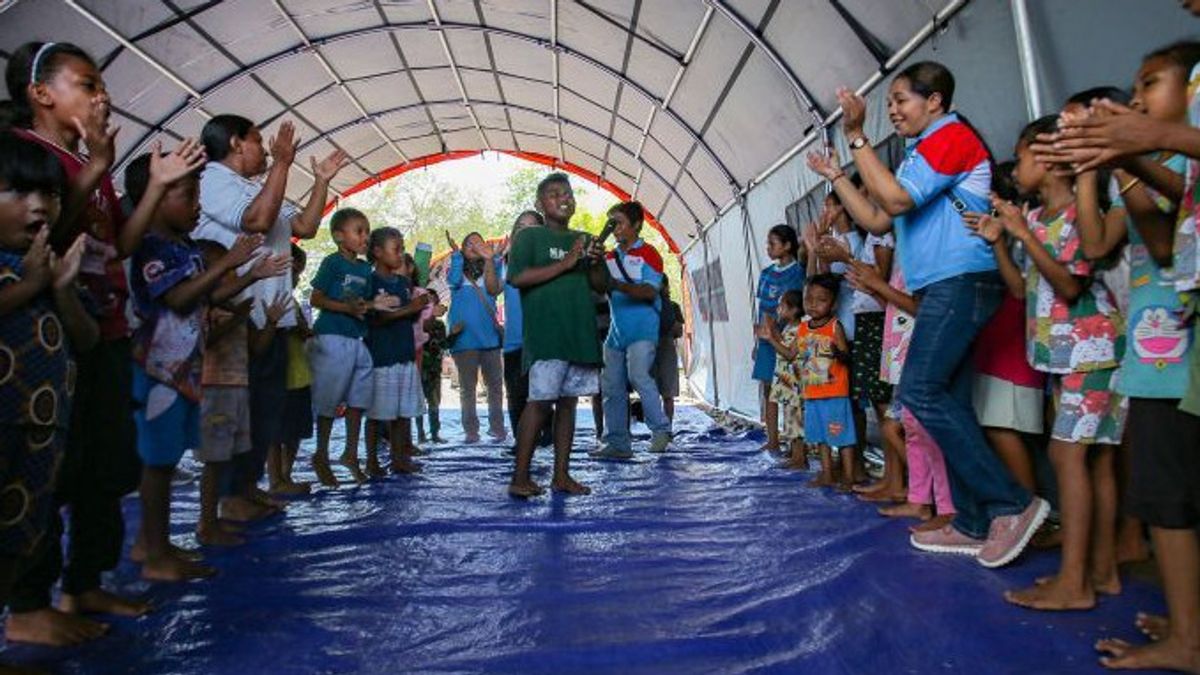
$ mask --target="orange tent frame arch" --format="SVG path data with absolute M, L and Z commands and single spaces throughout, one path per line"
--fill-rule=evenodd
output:
M 396 165 L 341 192 L 343 198 L 377 185 L 415 169 L 435 165 L 443 162 L 481 155 L 481 151 L 471 150 L 461 150 L 428 155 L 402 164 Z M 500 149 L 493 151 L 535 163 L 562 170 L 585 179 L 606 190 L 622 201 L 630 200 L 631 196 L 613 183 L 587 169 L 551 156 L 538 153 Z M 676 242 L 655 217 L 648 212 L 644 221 L 661 234 L 667 243 L 671 253 L 678 255 L 680 251 Z M 327 203 L 323 213 L 327 215 L 336 207 L 338 199 L 334 199 Z

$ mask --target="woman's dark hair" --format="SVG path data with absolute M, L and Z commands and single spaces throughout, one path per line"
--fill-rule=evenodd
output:
M 941 95 L 942 106 L 943 112 L 949 112 L 952 106 L 955 87 L 955 81 L 951 71 L 942 64 L 932 61 L 922 61 L 913 64 L 900 71 L 894 79 L 906 79 L 913 92 L 927 99 L 936 93 Z
M 634 201 L 625 201 L 612 206 L 608 211 L 608 213 L 618 212 L 623 214 L 635 228 L 640 226 L 644 221 L 645 212 L 643 207 L 640 202 Z
M 243 139 L 255 128 L 255 124 L 250 120 L 241 116 L 229 114 L 221 114 L 210 119 L 204 126 L 201 133 L 201 141 L 205 150 L 207 160 L 218 162 L 224 160 L 231 150 L 231 143 L 234 138 Z
M 369 221 L 365 214 L 359 210 L 347 207 L 337 210 L 332 216 L 330 220 L 330 232 L 340 232 L 344 226 L 350 221 L 354 219 L 361 219 L 369 223 Z
M 1129 105 L 1132 100 L 1132 94 L 1126 90 L 1113 86 L 1098 86 L 1078 92 L 1070 96 L 1064 104 L 1069 105 L 1074 104 L 1088 106 L 1093 100 L 1102 99 L 1107 99 L 1122 105 Z
M 545 222 L 541 213 L 535 210 L 527 210 L 520 213 L 514 220 L 514 229 L 521 220 L 526 217 L 531 217 L 536 221 L 538 225 L 544 226 Z
M 33 121 L 32 105 L 28 98 L 28 86 L 35 82 L 44 82 L 52 78 L 69 58 L 78 58 L 97 68 L 95 60 L 86 52 L 74 44 L 63 42 L 28 42 L 17 48 L 10 57 L 6 66 L 5 79 L 8 90 L 16 109 L 15 126 L 30 127 Z
M 0 102 L 0 132 L 6 131 L 18 125 L 17 122 L 20 118 L 20 112 L 15 102 L 8 100 L 4 100 Z
M 841 280 L 840 275 L 830 272 L 818 274 L 808 279 L 808 285 L 822 288 L 829 291 L 836 299 L 839 291 Z
M 994 192 L 1003 200 L 1013 202 L 1019 202 L 1020 196 L 1015 181 L 1011 176 L 1016 164 L 1016 160 L 1007 160 L 997 164 L 992 174 L 991 189 Z
M 770 229 L 768 233 L 768 237 L 774 236 L 787 246 L 790 246 L 790 252 L 793 257 L 798 255 L 800 248 L 800 242 L 796 230 L 788 224 L 777 224 Z
M 1018 138 L 1018 144 L 1030 144 L 1034 142 L 1039 134 L 1046 134 L 1055 132 L 1058 128 L 1058 115 L 1047 115 L 1033 121 L 1024 127 Z
M 780 297 L 780 304 L 787 304 L 787 305 L 797 309 L 803 309 L 803 294 L 801 290 L 795 289 L 789 289 Z
M 1143 62 L 1158 58 L 1164 58 L 1174 63 L 1182 68 L 1186 78 L 1196 63 L 1200 61 L 1200 42 L 1186 40 L 1170 44 L 1150 52 L 1143 58 Z
M 10 190 L 20 193 L 28 193 L 39 192 L 61 196 L 66 195 L 66 176 L 61 164 L 56 156 L 40 144 L 21 138 L 10 132 L 0 132 L 0 184 Z
M 386 226 L 374 229 L 369 234 L 367 250 L 367 261 L 373 264 L 375 261 L 374 253 L 375 249 L 385 246 L 387 242 L 393 239 L 403 241 L 403 235 L 398 229 Z

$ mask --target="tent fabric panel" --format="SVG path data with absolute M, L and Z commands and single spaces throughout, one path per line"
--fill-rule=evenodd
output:
M 632 155 L 616 145 L 609 148 L 608 161 L 610 170 L 616 170 L 628 176 L 632 177 L 636 176 L 639 164 Z M 625 147 L 636 148 L 636 145 L 628 145 Z M 616 139 L 617 143 L 621 143 L 620 139 Z
M 853 88 L 866 79 L 877 67 L 871 54 L 827 0 L 793 0 L 780 3 L 765 31 L 765 37 L 817 101 L 823 110 L 830 111 L 838 107 L 834 92 L 839 85 Z M 805 41 L 792 39 L 797 25 L 806 26 Z M 782 92 L 793 92 L 791 87 L 784 79 Z M 793 98 L 795 107 L 804 108 L 799 98 Z M 772 100 L 792 98 L 793 96 L 773 96 Z M 812 58 L 819 53 L 820 59 Z
M 573 2 L 559 2 L 557 6 L 558 36 L 560 43 L 567 45 L 573 50 L 590 57 L 619 72 L 621 68 L 628 32 L 596 16 L 589 10 Z M 610 0 L 597 10 L 626 25 L 632 10 L 632 0 Z
M 329 77 L 309 53 L 298 53 L 291 56 L 280 59 L 261 69 L 255 74 L 282 98 L 290 104 L 296 104 L 327 87 L 332 83 Z M 350 83 L 351 88 L 362 83 Z M 372 80 L 364 80 L 363 83 L 368 83 Z M 244 77 L 238 79 L 249 79 Z
M 193 17 L 192 21 L 237 58 L 246 64 L 255 62 L 293 47 L 297 40 L 296 33 L 273 7 L 266 12 L 260 0 L 227 0 Z M 128 37 L 133 34 L 122 33 Z
M 560 93 L 560 117 L 583 125 L 602 135 L 607 135 L 611 117 L 611 112 L 572 93 L 564 91 Z
M 725 204 L 732 195 L 734 187 L 729 180 L 720 170 L 707 153 L 697 151 L 692 156 L 686 166 L 688 172 L 702 189 L 719 207 Z
M 546 0 L 482 0 L 481 5 L 485 25 L 531 35 L 549 35 L 549 7 Z M 455 0 L 457 4 L 465 0 Z
M 555 126 L 552 120 L 547 116 L 533 113 L 526 110 L 516 109 L 510 110 L 510 115 L 514 129 L 526 132 L 548 136 L 553 138 L 555 134 Z
M 374 174 L 378 174 L 395 165 L 400 162 L 400 158 L 396 154 L 388 145 L 382 145 L 359 158 L 359 162 Z
M 627 148 L 632 152 L 636 151 L 641 138 L 641 130 L 623 119 L 622 120 L 619 116 L 613 128 L 613 140 L 618 144 Z M 635 159 L 629 154 L 630 161 L 637 163 Z
M 650 109 L 654 104 L 639 92 L 630 87 L 624 87 L 618 107 L 619 116 L 636 125 L 640 136 L 642 126 L 647 118 Z
M 459 69 L 460 74 L 469 98 L 473 101 L 501 101 L 501 90 L 497 87 L 495 78 L 489 73 L 479 71 Z M 443 71 L 445 77 L 453 77 L 452 71 L 448 68 Z
M 333 141 L 353 157 L 358 158 L 374 150 L 381 142 L 381 137 L 370 124 L 357 124 L 329 136 Z
M 295 107 L 297 111 L 314 124 L 325 129 L 331 129 L 361 118 L 360 114 L 349 102 L 344 91 L 339 87 L 332 87 L 326 90 Z
M 671 102 L 671 106 L 691 128 L 699 130 L 704 124 L 725 85 L 731 77 L 737 62 L 749 43 L 748 39 L 724 17 L 714 16 L 697 49 L 692 61 L 690 62 Z
M 528 134 L 518 131 L 513 134 L 524 151 L 537 153 L 552 157 L 558 157 L 558 148 L 553 138 L 546 138 L 545 136 Z
M 82 0 L 80 3 L 123 35 L 136 35 L 173 17 L 174 13 L 165 5 L 157 3 L 142 3 L 114 2 L 102 0 Z
M 501 75 L 500 80 L 505 97 L 508 102 L 535 109 L 540 109 L 544 107 L 549 110 L 553 95 L 553 88 L 549 85 L 525 79 Z
M 209 41 L 186 24 L 178 24 L 138 42 L 138 46 L 165 67 L 193 87 L 201 90 L 216 82 L 237 69 L 237 65 L 215 49 Z
M 552 63 L 551 52 L 530 42 L 512 37 L 496 34 L 491 37 L 497 69 L 503 72 L 520 74 L 539 78 L 549 82 L 552 74 Z
M 638 33 L 650 41 L 669 49 L 680 56 L 684 54 L 705 13 L 705 4 L 685 0 L 672 0 L 657 2 L 643 2 L 638 24 Z
M 587 152 L 593 157 L 602 158 L 608 144 L 602 134 L 596 134 L 565 124 L 562 132 L 564 141 L 568 141 L 575 146 Z M 595 168 L 596 173 L 601 172 L 598 164 Z
M 883 43 L 893 53 L 899 49 L 929 21 L 931 17 L 944 8 L 951 0 L 890 0 L 886 3 L 880 3 L 876 0 L 840 0 L 840 2 L 853 17 L 872 35 Z
M 409 67 L 414 68 L 442 67 L 448 65 L 437 34 L 431 31 L 401 30 L 393 33 L 397 43 Z M 387 62 L 394 67 L 400 67 L 399 59 L 395 54 L 395 48 L 389 39 L 387 54 L 391 57 Z
M 668 56 L 651 48 L 642 42 L 635 41 L 631 50 L 631 56 L 627 72 L 630 78 L 636 81 L 660 99 L 665 96 L 678 69 L 679 63 Z
M 401 73 L 396 73 L 371 77 L 356 81 L 347 83 L 347 87 L 369 112 L 375 113 L 396 107 L 416 104 L 421 101 L 407 74 Z
M 661 213 L 671 193 L 667 185 L 654 174 L 648 171 L 643 173 L 638 192 L 632 197 L 641 202 L 651 213 Z
M 431 135 L 427 135 L 396 142 L 399 148 L 410 158 L 418 158 L 439 153 L 445 150 L 440 143 L 437 136 Z
M 479 148 L 480 142 L 478 134 L 474 128 L 457 131 L 453 131 L 442 133 L 449 151 L 462 150 L 475 150 Z
M 668 116 L 663 114 L 657 114 L 650 128 L 651 135 L 658 144 L 669 151 L 676 164 L 680 162 L 694 146 L 693 140 L 682 127 Z
M 461 100 L 461 94 L 452 76 L 451 71 L 447 69 L 421 70 L 413 72 L 413 76 L 417 84 L 418 89 L 426 101 Z
M 565 148 L 565 160 L 570 163 L 587 170 L 594 174 L 598 174 L 600 170 L 600 161 L 588 152 L 582 151 L 568 144 Z
M 51 41 L 70 35 L 70 41 L 97 58 L 112 51 L 117 46 L 109 36 L 81 15 L 71 11 L 61 11 L 67 8 L 54 0 L 37 0 L 16 3 L 5 10 L 0 19 L 0 42 L 6 52 L 15 51 L 21 44 L 31 41 Z
M 676 190 L 680 198 L 682 198 L 701 223 L 705 223 L 711 220 L 716 214 L 716 209 L 712 205 L 699 185 L 685 172 L 677 183 Z M 690 215 L 682 221 L 686 223 L 693 220 Z
M 281 4 L 311 39 L 381 24 L 381 20 L 372 3 L 355 0 L 282 0 Z
M 184 103 L 186 99 L 186 93 L 175 84 L 158 76 L 158 72 L 142 60 L 127 52 L 120 53 L 104 74 L 106 86 L 116 106 L 150 122 L 157 122 Z M 123 133 L 117 137 L 119 143 L 135 143 L 137 138 L 134 134 Z M 119 152 L 128 151 L 123 145 Z
M 566 85 L 590 99 L 611 108 L 615 97 L 618 81 L 597 68 L 580 59 L 567 56 L 559 56 L 560 82 Z M 546 59 L 548 73 L 551 65 L 548 53 Z
M 400 66 L 395 54 L 395 49 L 387 33 L 378 32 L 358 36 L 352 39 L 340 40 L 324 44 L 317 48 L 330 64 L 339 77 L 344 79 L 364 77 L 376 74 L 386 69 Z M 328 78 L 319 62 L 314 62 L 313 75 Z
M 642 159 L 647 165 L 652 167 L 668 180 L 674 179 L 679 170 L 679 163 L 666 152 L 658 143 L 649 141 L 643 146 Z
M 491 69 L 491 60 L 489 59 L 483 33 L 471 31 L 459 31 L 446 31 L 447 40 L 456 65 L 460 67 L 476 68 L 487 70 Z M 444 14 L 439 2 L 439 14 Z M 446 20 L 445 15 L 442 20 Z
M 507 130 L 500 130 L 492 128 L 485 128 L 484 132 L 492 148 L 498 150 L 518 151 L 519 149 L 514 141 L 512 133 Z

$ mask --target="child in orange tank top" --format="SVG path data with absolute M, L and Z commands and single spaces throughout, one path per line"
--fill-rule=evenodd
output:
M 831 274 L 821 274 L 810 279 L 805 293 L 804 304 L 808 320 L 800 323 L 796 341 L 800 352 L 805 409 L 805 439 L 810 448 L 817 448 L 821 459 L 821 474 L 811 482 L 810 486 L 827 486 L 835 483 L 833 448 L 838 449 L 842 467 L 839 490 L 849 491 L 853 479 L 855 462 L 854 451 L 857 441 L 850 398 L 849 347 L 844 331 L 834 315 L 838 290 L 838 278 Z

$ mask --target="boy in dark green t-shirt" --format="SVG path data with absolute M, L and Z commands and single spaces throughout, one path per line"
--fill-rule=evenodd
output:
M 599 390 L 599 368 L 603 360 L 595 329 L 595 310 L 589 290 L 606 290 L 609 272 L 603 262 L 603 247 L 595 244 L 585 253 L 585 246 L 590 240 L 587 234 L 567 227 L 575 211 L 574 195 L 566 174 L 552 173 L 539 183 L 535 204 L 546 219 L 546 227 L 524 229 L 514 241 L 509 255 L 508 282 L 520 290 L 524 329 L 523 366 L 529 375 L 529 402 L 521 416 L 517 433 L 517 457 L 509 493 L 520 498 L 540 495 L 544 490 L 530 479 L 529 470 L 536 439 L 554 404 L 555 464 L 551 488 L 569 494 L 588 494 L 591 490 L 569 477 L 569 458 L 575 430 L 575 414 L 578 396 L 595 395 Z

